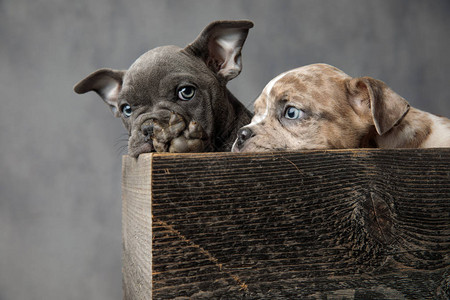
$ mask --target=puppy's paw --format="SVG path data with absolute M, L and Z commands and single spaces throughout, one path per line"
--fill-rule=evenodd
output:
M 194 152 L 205 152 L 208 147 L 207 139 L 207 135 L 201 125 L 194 121 L 191 121 L 186 129 L 183 134 L 176 138 L 172 140 L 169 148 L 169 152 L 175 153 Z

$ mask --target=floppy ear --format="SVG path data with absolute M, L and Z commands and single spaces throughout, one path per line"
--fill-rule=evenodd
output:
M 378 134 L 382 135 L 391 129 L 402 120 L 409 110 L 410 106 L 408 102 L 388 87 L 384 82 L 368 77 L 350 79 L 347 83 L 347 88 L 349 96 L 349 102 L 357 113 L 362 116 L 370 116 L 376 129 Z
M 123 77 L 126 71 L 120 70 L 104 69 L 100 69 L 89 75 L 74 86 L 74 91 L 79 94 L 83 94 L 90 91 L 95 91 L 109 106 L 112 112 L 115 117 L 119 117 L 120 115 L 118 104 L 118 96 L 121 90 L 123 81 Z
M 237 76 L 240 72 L 242 68 L 241 55 L 241 50 L 248 34 L 249 29 L 253 27 L 252 21 L 241 20 L 243 21 L 217 21 L 210 24 L 202 31 L 195 41 L 188 45 L 185 50 L 203 59 L 208 67 L 220 77 L 227 82 Z

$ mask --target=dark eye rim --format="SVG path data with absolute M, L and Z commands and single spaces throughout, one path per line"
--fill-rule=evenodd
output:
M 182 85 L 178 87 L 176 91 L 176 95 L 179 100 L 186 101 L 192 100 L 195 97 L 197 88 L 193 85 L 185 84 L 187 85 Z M 187 97 L 183 95 L 182 96 L 183 89 L 185 89 L 188 88 L 192 89 L 192 96 Z

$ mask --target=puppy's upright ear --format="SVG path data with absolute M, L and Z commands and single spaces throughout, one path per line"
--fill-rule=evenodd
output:
M 210 69 L 227 82 L 240 74 L 242 68 L 241 55 L 241 50 L 248 34 L 249 29 L 253 27 L 252 21 L 243 20 L 241 21 L 217 21 L 210 24 L 201 32 L 197 39 L 186 47 L 185 51 L 202 58 Z
M 364 118 L 369 118 L 372 120 L 378 134 L 382 135 L 391 129 L 402 120 L 409 110 L 410 106 L 408 102 L 388 87 L 384 82 L 368 77 L 352 78 L 346 82 L 349 100 L 350 104 L 357 113 L 359 115 Z
M 74 91 L 79 94 L 83 94 L 90 91 L 95 91 L 104 101 L 110 108 L 112 112 L 115 117 L 119 117 L 120 115 L 118 104 L 118 96 L 121 90 L 123 81 L 123 77 L 126 71 L 119 70 L 105 69 L 100 69 L 89 75 L 74 86 Z

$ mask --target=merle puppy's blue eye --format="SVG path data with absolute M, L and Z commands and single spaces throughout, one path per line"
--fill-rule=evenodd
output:
M 289 107 L 286 107 L 284 117 L 291 120 L 298 119 L 302 118 L 304 115 L 304 111 L 295 107 L 291 106 L 287 106 Z
M 124 117 L 128 118 L 129 117 L 132 115 L 132 109 L 130 105 L 128 104 L 126 104 L 121 107 L 121 111 Z
M 196 90 L 195 87 L 191 86 L 181 86 L 177 91 L 177 95 L 180 100 L 187 101 L 191 100 L 195 95 Z

